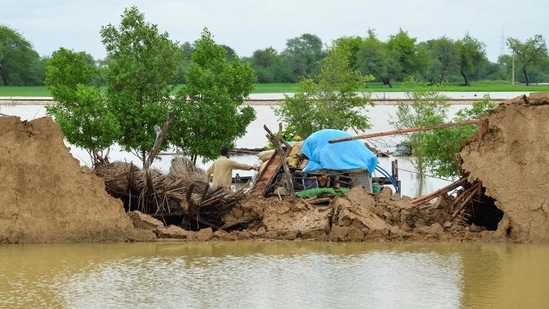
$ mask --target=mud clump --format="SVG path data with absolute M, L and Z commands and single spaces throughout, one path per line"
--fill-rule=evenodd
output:
M 215 230 L 209 227 L 191 231 L 161 221 L 136 210 L 126 212 L 123 202 L 107 193 L 105 179 L 86 167 L 81 167 L 64 143 L 60 128 L 51 118 L 46 117 L 27 122 L 17 117 L 0 117 L 0 243 L 32 243 L 178 240 L 183 241 L 242 240 L 385 241 L 488 241 L 549 242 L 548 202 L 549 178 L 548 164 L 549 128 L 546 123 L 549 118 L 549 93 L 536 93 L 503 102 L 482 119 L 482 125 L 478 136 L 461 150 L 462 168 L 467 174 L 469 183 L 480 182 L 485 195 L 503 215 L 490 227 L 466 223 L 452 215 L 457 211 L 452 196 L 442 195 L 428 203 L 417 205 L 408 197 L 394 194 L 389 186 L 374 195 L 357 186 L 344 196 L 332 198 L 326 205 L 311 204 L 307 199 L 245 195 L 222 218 L 223 225 Z M 472 208 L 472 216 L 478 215 Z
M 60 127 L 49 117 L 40 118 L 29 122 L 21 121 L 19 117 L 11 117 L 1 116 L 0 121 L 0 187 L 0 243 L 38 243 L 61 242 L 103 242 L 154 239 L 150 232 L 136 230 L 123 208 L 121 202 L 106 193 L 103 180 L 95 175 L 93 171 L 86 167 L 80 167 L 78 160 L 72 157 L 64 143 Z
M 549 242 L 549 222 L 548 218 L 549 206 L 549 126 L 546 122 L 549 118 L 549 93 L 543 92 L 520 96 L 503 102 L 488 115 L 481 120 L 488 124 L 480 139 L 474 141 L 462 149 L 461 154 L 463 161 L 462 168 L 469 173 L 469 181 L 480 180 L 486 189 L 485 194 L 495 200 L 495 205 L 505 213 L 497 228 L 497 232 L 505 234 L 508 239 L 519 242 Z

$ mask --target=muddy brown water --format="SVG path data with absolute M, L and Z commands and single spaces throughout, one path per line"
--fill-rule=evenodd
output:
M 20 245 L 0 246 L 0 308 L 297 308 L 546 308 L 549 304 L 547 289 L 549 246 L 543 245 L 436 243 L 337 243 L 311 242 L 230 242 L 196 243 L 183 243 L 60 244 L 56 245 Z

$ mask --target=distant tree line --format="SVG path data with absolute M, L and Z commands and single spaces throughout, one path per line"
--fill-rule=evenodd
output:
M 541 35 L 537 35 L 523 42 L 511 37 L 505 41 L 512 54 L 501 55 L 496 63 L 490 62 L 486 55 L 485 45 L 467 33 L 460 39 L 454 40 L 445 36 L 424 42 L 420 42 L 401 29 L 385 41 L 381 41 L 376 35 L 374 30 L 368 29 L 366 37 L 342 37 L 334 41 L 334 45 L 346 45 L 350 52 L 350 66 L 365 75 L 372 75 L 377 82 L 381 82 L 390 87 L 392 82 L 402 82 L 412 75 L 416 80 L 434 84 L 445 82 L 461 82 L 465 87 L 478 80 L 511 80 L 528 85 L 532 83 L 549 81 L 549 56 L 545 40 Z M 243 57 L 239 60 L 250 64 L 256 75 L 259 83 L 298 83 L 301 79 L 316 76 L 320 71 L 320 63 L 327 56 L 328 48 L 318 36 L 306 33 L 298 37 L 288 39 L 284 50 L 280 52 L 271 47 L 256 50 L 251 57 Z M 0 25 L 0 84 L 6 86 L 23 86 L 43 85 L 45 77 L 45 63 L 51 56 L 41 56 L 33 49 L 32 44 L 17 31 L 6 26 Z M 196 47 L 188 41 L 179 46 L 184 55 L 179 68 L 179 83 L 184 84 L 186 72 L 190 69 L 192 51 Z M 108 64 L 111 59 L 95 59 L 88 54 L 87 59 L 99 68 Z M 235 52 L 230 46 L 221 45 L 226 51 L 227 60 L 231 60 Z

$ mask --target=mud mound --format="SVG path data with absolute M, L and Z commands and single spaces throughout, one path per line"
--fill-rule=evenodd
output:
M 0 117 L 0 183 L 0 243 L 63 242 L 91 242 L 141 240 L 152 239 L 152 234 L 134 229 L 132 222 L 125 213 L 121 202 L 106 194 L 104 180 L 99 178 L 87 167 L 80 167 L 78 160 L 72 157 L 63 140 L 63 136 L 58 125 L 49 117 L 40 118 L 29 122 L 21 121 L 19 117 Z
M 463 161 L 462 168 L 469 173 L 469 181 L 480 180 L 486 189 L 486 195 L 493 198 L 497 207 L 504 211 L 503 220 L 498 225 L 497 232 L 506 236 L 510 239 L 522 242 L 526 241 L 541 242 L 549 241 L 549 181 L 549 126 L 547 122 L 549 118 L 549 93 L 532 93 L 529 97 L 521 96 L 503 102 L 482 120 L 488 125 L 480 138 L 462 149 L 461 154 Z
M 443 198 L 434 203 L 420 207 L 414 206 L 408 197 L 400 197 L 387 187 L 377 194 L 366 193 L 361 187 L 355 187 L 344 197 L 336 197 L 327 205 L 321 206 L 309 204 L 306 199 L 249 197 L 241 201 L 225 219 L 229 226 L 245 225 L 247 229 L 232 232 L 228 234 L 223 231 L 212 233 L 211 239 L 225 240 L 244 239 L 309 240 L 332 241 L 424 241 L 428 240 L 443 241 L 482 241 L 501 241 L 505 238 L 487 231 L 479 232 L 470 231 L 468 227 L 450 221 L 451 203 L 445 203 Z

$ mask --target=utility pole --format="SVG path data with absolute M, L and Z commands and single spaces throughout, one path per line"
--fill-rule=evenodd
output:
M 514 52 L 513 50 L 512 57 L 512 84 L 514 87 L 515 81 L 515 59 Z

